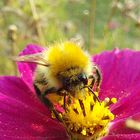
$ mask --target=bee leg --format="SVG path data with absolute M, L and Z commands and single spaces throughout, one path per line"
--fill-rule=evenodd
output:
M 95 79 L 93 75 L 90 75 L 88 79 L 89 80 L 91 80 L 89 86 L 91 89 L 93 88 L 95 83 Z
M 100 99 L 98 97 L 90 87 L 88 87 L 89 91 L 93 93 L 91 94 L 93 94 L 95 98 L 94 97 L 95 102 L 97 100 L 100 104 Z
M 50 111 L 52 111 L 57 119 L 62 122 L 62 119 L 58 112 L 56 111 L 54 107 L 52 102 L 47 98 L 45 97 L 46 95 L 46 93 L 44 93 L 42 94 L 39 88 L 34 84 L 34 88 L 39 99 L 48 107 Z
M 66 105 L 67 99 L 66 98 L 68 94 L 67 93 L 64 89 L 60 89 L 58 90 L 57 91 L 58 95 L 63 96 L 63 107 L 66 112 Z
M 63 106 L 66 111 L 66 96 L 67 96 L 66 92 L 62 89 L 59 89 L 52 88 L 45 90 L 44 94 L 43 92 L 44 96 L 50 93 L 54 92 L 61 96 L 63 95 L 64 97 L 63 102 Z
M 40 98 L 41 94 L 41 93 L 40 89 L 35 85 L 37 84 L 33 84 L 35 91 L 38 97 Z
M 98 67 L 97 66 L 93 66 L 93 70 L 95 74 L 94 82 L 91 84 L 94 84 L 95 85 L 96 83 L 96 90 L 94 91 L 98 92 L 99 90 L 102 78 L 101 73 Z M 94 77 L 94 76 L 93 75 L 93 77 Z
M 64 109 L 66 112 L 66 95 L 65 93 L 63 103 Z
M 47 98 L 44 96 L 43 97 L 44 93 L 43 95 L 42 93 L 41 100 L 48 108 L 49 106 L 49 108 L 54 114 L 57 119 L 61 122 L 62 122 L 62 119 L 58 112 L 56 111 L 54 107 L 52 102 Z
M 71 96 L 68 96 L 68 104 L 69 106 L 72 102 L 72 100 Z
M 59 91 L 55 88 L 54 87 L 46 89 L 43 93 L 45 95 L 53 93 Z
M 88 87 L 87 85 L 87 89 L 88 88 L 90 92 L 92 92 L 95 98 L 95 101 L 96 99 L 99 103 L 100 101 L 100 100 L 96 94 L 95 94 L 93 90 L 95 83 L 95 79 L 93 75 L 92 75 L 90 76 L 89 77 L 90 80 L 91 78 L 91 82 Z M 96 88 L 95 91 L 98 92 L 99 90 L 99 86 L 98 88 L 96 84 Z

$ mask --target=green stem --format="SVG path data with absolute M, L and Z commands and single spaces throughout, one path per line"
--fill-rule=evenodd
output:
M 34 1 L 35 0 L 29 0 L 30 5 L 33 17 L 33 18 L 35 22 L 35 26 L 37 33 L 37 34 L 39 38 L 40 43 L 44 46 L 45 46 L 45 41 L 42 31 L 42 29 L 39 23 L 39 17 L 37 13 L 36 8 Z
M 11 52 L 12 56 L 15 56 L 16 44 L 13 40 L 11 43 Z M 17 66 L 15 62 L 16 61 L 12 61 L 13 64 L 14 74 L 15 75 L 17 76 L 18 75 Z
M 91 3 L 90 14 L 89 19 L 90 17 L 89 22 L 89 49 L 91 49 L 94 45 L 94 22 L 95 18 L 96 6 L 96 0 L 92 0 Z

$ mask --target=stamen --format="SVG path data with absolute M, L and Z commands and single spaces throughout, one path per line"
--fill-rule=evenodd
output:
M 116 103 L 117 102 L 116 98 L 109 99 L 108 97 L 106 98 L 105 99 L 105 107 L 110 106 L 112 104 Z
M 105 116 L 101 119 L 104 120 L 108 120 L 109 118 L 109 116 Z
M 82 100 L 78 99 L 80 100 L 78 100 L 81 108 L 84 116 L 86 116 L 85 108 Z
M 98 100 L 98 93 L 95 97 L 95 93 L 91 92 L 92 89 L 88 90 L 84 90 L 85 97 L 77 99 L 78 98 L 73 98 L 72 103 L 67 106 L 68 110 L 69 111 L 65 112 L 64 111 L 63 118 L 64 125 L 68 131 L 70 136 L 74 139 L 78 140 L 89 139 L 97 139 L 107 134 L 108 132 L 108 128 L 110 121 L 112 121 L 114 119 L 114 115 L 110 112 L 109 107 L 110 103 L 113 103 L 115 100 L 115 98 L 109 99 L 102 101 Z M 95 100 L 92 98 L 96 98 Z
M 79 114 L 78 110 L 75 108 L 73 108 L 73 111 L 77 114 Z
M 94 106 L 93 102 L 91 102 L 90 105 L 90 111 L 92 111 Z

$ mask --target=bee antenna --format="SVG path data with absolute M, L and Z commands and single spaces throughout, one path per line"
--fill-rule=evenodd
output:
M 95 97 L 100 104 L 101 101 L 100 100 L 94 92 L 90 87 L 86 85 L 87 86 L 82 87 L 84 88 L 88 88 L 90 92 L 92 92 Z

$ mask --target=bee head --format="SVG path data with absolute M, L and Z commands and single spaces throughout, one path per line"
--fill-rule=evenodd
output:
M 80 74 L 70 77 L 63 77 L 62 82 L 63 85 L 66 90 L 71 91 L 74 89 L 76 88 L 74 87 L 79 87 L 79 89 L 85 85 L 86 85 L 88 81 L 86 75 L 84 73 L 80 73 Z
M 78 77 L 79 81 L 83 83 L 85 86 L 88 82 L 87 76 L 83 73 L 79 74 Z

